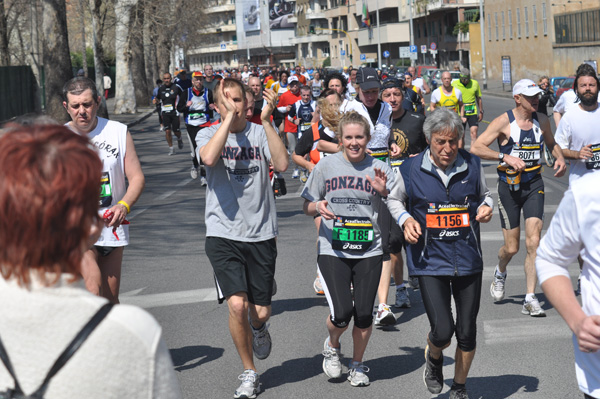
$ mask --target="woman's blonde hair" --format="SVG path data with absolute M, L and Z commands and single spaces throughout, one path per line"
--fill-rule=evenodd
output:
M 340 112 L 339 107 L 341 104 L 341 96 L 336 91 L 331 89 L 327 89 L 324 93 L 325 95 L 320 96 L 317 101 L 317 105 L 319 109 L 322 119 L 322 124 L 336 133 L 338 126 L 339 122 L 343 114 Z M 330 104 L 326 97 L 331 95 L 336 95 L 338 104 L 334 105 Z M 325 93 L 329 91 L 329 95 Z
M 339 124 L 336 135 L 336 136 L 341 146 L 342 140 L 343 130 L 346 125 L 355 124 L 362 126 L 365 134 L 368 140 L 370 141 L 371 135 L 370 131 L 371 127 L 367 119 L 355 111 L 349 111 L 343 115 L 339 122 Z

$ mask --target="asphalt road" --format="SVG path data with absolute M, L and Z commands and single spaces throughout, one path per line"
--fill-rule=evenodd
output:
M 236 378 L 243 370 L 229 333 L 227 307 L 216 302 L 212 269 L 205 253 L 204 199 L 206 190 L 188 174 L 191 163 L 188 144 L 174 156 L 167 156 L 168 148 L 153 116 L 131 129 L 146 177 L 146 189 L 131 213 L 131 244 L 125 252 L 121 292 L 121 302 L 142 306 L 152 313 L 163 327 L 164 337 L 171 352 L 185 398 L 231 398 L 239 382 Z M 365 355 L 365 363 L 370 369 L 371 387 L 353 388 L 344 379 L 328 381 L 321 368 L 323 340 L 326 336 L 325 319 L 329 312 L 325 298 L 314 294 L 312 287 L 316 269 L 315 232 L 313 220 L 302 213 L 301 182 L 291 179 L 291 169 L 285 173 L 289 194 L 277 200 L 279 228 L 277 273 L 278 292 L 274 299 L 270 329 L 274 348 L 268 359 L 257 362 L 263 390 L 259 398 L 447 398 L 453 375 L 455 342 L 445 351 L 444 372 L 446 386 L 440 395 L 430 395 L 422 382 L 423 352 L 428 325 L 419 291 L 410 292 L 412 308 L 404 310 L 394 309 L 398 320 L 395 327 L 375 328 Z M 569 330 L 538 288 L 538 297 L 547 313 L 547 318 L 534 318 L 520 314 L 524 293 L 524 244 L 509 266 L 506 299 L 499 304 L 493 303 L 488 290 L 502 240 L 497 210 L 491 222 L 481 227 L 485 265 L 481 306 L 478 322 L 478 349 L 467 384 L 471 398 L 580 398 L 575 378 L 571 336 Z M 546 230 L 567 186 L 567 178 L 554 178 L 547 167 L 544 173 L 546 185 Z M 488 121 L 514 105 L 511 99 L 484 96 L 485 117 Z M 487 182 L 496 198 L 496 172 L 492 161 L 484 166 Z M 342 338 L 342 354 L 351 355 L 351 337 L 348 331 Z M 577 277 L 577 268 L 573 265 L 571 274 L 574 285 Z

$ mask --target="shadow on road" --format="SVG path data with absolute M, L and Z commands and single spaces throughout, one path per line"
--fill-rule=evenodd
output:
M 501 399 L 516 397 L 515 394 L 524 387 L 523 393 L 529 393 L 538 391 L 539 379 L 531 376 L 517 375 L 508 375 L 467 378 L 467 385 L 468 393 L 470 398 Z M 434 398 L 438 399 L 447 399 L 449 396 L 449 391 Z M 447 379 L 445 382 L 449 387 L 452 383 L 452 379 Z
M 300 311 L 312 308 L 313 307 L 328 307 L 327 301 L 323 295 L 318 297 L 304 298 L 298 298 L 278 300 L 273 300 L 272 305 L 272 316 L 281 314 L 285 312 Z
M 217 348 L 201 345 L 199 346 L 188 346 L 170 350 L 170 352 L 176 371 L 183 371 L 192 369 L 202 365 L 203 364 L 220 358 L 224 352 L 224 348 Z

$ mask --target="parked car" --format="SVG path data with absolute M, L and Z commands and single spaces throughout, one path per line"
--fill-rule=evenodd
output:
M 433 66 L 421 65 L 420 66 L 416 66 L 416 72 L 417 76 L 415 77 L 422 77 L 423 74 L 429 69 L 437 69 L 437 66 Z
M 557 96 L 557 92 L 560 87 L 560 86 L 562 83 L 567 77 L 551 77 L 549 83 L 553 90 L 555 98 L 559 98 Z
M 573 88 L 573 86 L 575 78 L 574 76 L 570 77 L 565 78 L 556 92 L 556 99 L 558 100 L 563 93 Z

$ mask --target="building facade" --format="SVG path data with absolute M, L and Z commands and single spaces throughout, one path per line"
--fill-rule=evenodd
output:
M 567 0 L 554 2 L 546 0 L 487 0 L 485 4 L 484 35 L 484 42 L 486 53 L 486 70 L 488 79 L 500 81 L 510 79 L 512 83 L 524 78 L 536 80 L 543 76 L 569 76 L 574 74 L 577 66 L 586 61 L 597 63 L 600 59 L 600 3 L 596 0 Z

